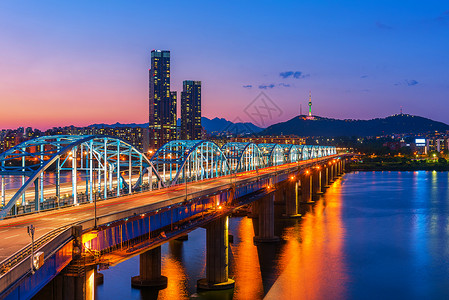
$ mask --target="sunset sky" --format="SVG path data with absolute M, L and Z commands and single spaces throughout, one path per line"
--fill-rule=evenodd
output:
M 449 123 L 449 3 L 445 1 L 383 1 L 128 1 L 45 1 L 1 0 L 0 8 L 0 128 L 28 126 L 44 129 L 55 126 L 76 125 L 82 126 L 94 123 L 148 123 L 148 73 L 151 49 L 171 50 L 172 90 L 178 91 L 179 99 L 183 80 L 202 80 L 203 116 L 252 121 L 243 110 L 263 91 L 281 110 L 266 125 L 289 119 L 299 114 L 300 102 L 305 114 L 309 90 L 312 91 L 314 114 L 327 117 L 365 119 L 388 116 L 399 112 L 402 105 L 405 113 L 415 114 Z

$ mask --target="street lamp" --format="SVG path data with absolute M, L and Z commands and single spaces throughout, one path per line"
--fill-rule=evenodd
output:
M 27 228 L 28 235 L 30 236 L 32 241 L 31 254 L 31 259 L 30 263 L 31 273 L 34 274 L 34 238 L 35 228 L 33 225 L 29 225 Z

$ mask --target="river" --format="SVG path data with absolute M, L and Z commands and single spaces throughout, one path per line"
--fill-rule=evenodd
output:
M 104 271 L 104 283 L 96 288 L 96 299 L 187 299 L 191 297 L 198 299 L 302 299 L 449 299 L 449 172 L 357 172 L 346 174 L 335 182 L 314 205 L 302 205 L 302 219 L 288 219 L 276 218 L 276 234 L 283 238 L 281 243 L 255 246 L 252 241 L 254 234 L 252 220 L 246 217 L 230 217 L 229 231 L 235 238 L 229 249 L 229 274 L 236 282 L 235 290 L 216 292 L 196 292 L 196 280 L 205 277 L 205 229 L 200 228 L 190 233 L 188 241 L 173 241 L 162 245 L 162 274 L 168 277 L 168 287 L 158 292 L 131 288 L 131 277 L 138 274 L 139 258 L 135 257 Z M 276 214 L 281 216 L 283 205 L 276 205 Z

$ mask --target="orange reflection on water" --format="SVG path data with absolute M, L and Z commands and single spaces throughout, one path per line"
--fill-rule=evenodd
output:
M 344 245 L 345 231 L 343 227 L 341 215 L 342 206 L 341 187 L 341 180 L 337 180 L 327 191 L 324 198 L 316 202 L 313 208 L 303 216 L 303 219 L 294 226 L 286 229 L 282 237 L 288 241 L 282 248 L 279 259 L 278 268 L 279 276 L 267 294 L 265 299 L 344 299 L 346 294 L 345 287 L 347 280 L 344 257 Z
M 160 291 L 159 290 L 158 299 L 185 299 L 189 297 L 189 294 L 186 287 L 186 272 L 180 258 L 176 257 L 177 247 L 182 242 L 176 241 L 169 241 L 169 251 L 168 255 L 163 256 L 162 261 L 162 274 L 168 278 L 167 288 Z
M 234 275 L 236 283 L 235 291 L 233 299 L 259 299 L 263 298 L 263 290 L 257 248 L 254 246 L 253 241 L 254 232 L 251 218 L 242 218 L 239 224 L 238 233 L 237 235 L 240 240 L 237 244 L 230 244 L 230 250 L 232 250 L 234 259 Z

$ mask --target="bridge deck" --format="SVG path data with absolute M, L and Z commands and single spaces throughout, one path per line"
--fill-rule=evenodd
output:
M 0 263 L 30 243 L 30 238 L 27 234 L 27 226 L 33 224 L 36 228 L 35 235 L 35 239 L 39 238 L 53 230 L 86 220 L 93 219 L 94 215 L 94 205 L 90 203 L 78 206 L 65 208 L 16 217 L 0 221 Z M 97 215 L 98 217 L 137 208 L 151 204 L 156 204 L 171 199 L 179 198 L 178 202 L 182 202 L 186 194 L 185 185 L 179 185 L 177 186 L 110 199 L 97 202 Z M 231 176 L 223 176 L 223 177 L 188 183 L 188 195 L 203 193 L 205 196 L 210 191 L 220 188 L 226 189 L 231 186 Z M 294 168 L 300 165 L 310 164 L 313 160 L 309 160 L 290 164 L 260 169 L 258 174 L 254 171 L 238 173 L 236 176 L 232 175 L 232 181 L 238 183 L 263 175 L 273 175 L 277 172 Z M 328 156 L 320 159 L 314 159 L 313 162 L 317 162 L 321 160 L 327 160 L 336 156 Z

